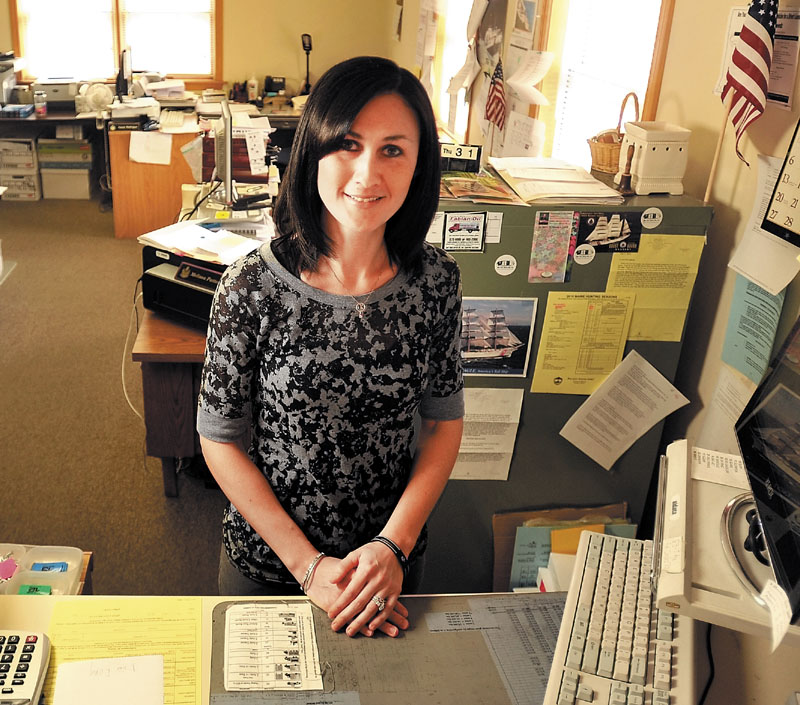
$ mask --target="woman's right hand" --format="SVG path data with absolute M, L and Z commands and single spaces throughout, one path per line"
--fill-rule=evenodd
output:
M 330 582 L 333 578 L 339 574 L 339 565 L 342 560 L 327 556 L 320 560 L 315 570 L 310 584 L 307 589 L 307 595 L 315 605 L 328 612 L 347 587 L 350 581 L 349 575 L 337 583 Z M 396 602 L 395 607 L 378 629 L 389 636 L 396 637 L 409 626 L 407 609 L 400 603 Z M 374 632 L 365 626 L 358 632 L 368 637 L 373 636 Z

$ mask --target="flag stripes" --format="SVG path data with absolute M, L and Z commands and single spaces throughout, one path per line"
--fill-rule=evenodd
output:
M 722 93 L 723 102 L 732 94 L 730 117 L 736 132 L 736 153 L 744 161 L 739 145 L 741 138 L 748 127 L 763 114 L 766 104 L 777 14 L 777 0 L 752 0 L 740 33 L 736 40 Z
M 506 109 L 506 100 L 505 96 L 503 72 L 501 59 L 499 59 L 492 77 L 487 99 L 485 111 L 485 119 L 494 124 L 501 130 L 504 126 Z

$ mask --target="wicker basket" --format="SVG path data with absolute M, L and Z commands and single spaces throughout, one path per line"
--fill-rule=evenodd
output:
M 622 139 L 621 129 L 623 116 L 628 99 L 632 97 L 634 101 L 635 113 L 635 121 L 639 121 L 639 101 L 635 93 L 631 92 L 626 95 L 622 102 L 618 123 L 616 129 L 605 130 L 587 140 L 590 148 L 592 160 L 592 169 L 600 172 L 616 174 L 619 169 L 619 158 Z

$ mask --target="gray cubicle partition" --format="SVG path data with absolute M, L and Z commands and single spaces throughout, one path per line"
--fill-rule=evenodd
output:
M 466 386 L 524 389 L 521 419 L 507 481 L 481 480 L 451 480 L 429 522 L 430 538 L 422 590 L 433 593 L 492 591 L 493 554 L 492 521 L 493 513 L 563 506 L 591 506 L 627 501 L 632 522 L 641 523 L 649 488 L 660 452 L 663 421 L 638 440 L 608 472 L 558 434 L 565 422 L 588 397 L 581 395 L 530 393 L 531 384 L 549 291 L 604 291 L 613 254 L 600 251 L 589 265 L 571 267 L 570 282 L 554 284 L 528 284 L 528 269 L 536 212 L 548 210 L 577 210 L 582 212 L 641 213 L 650 208 L 660 209 L 663 218 L 658 226 L 644 231 L 648 233 L 704 236 L 712 219 L 712 209 L 695 199 L 684 196 L 639 196 L 627 198 L 623 206 L 489 206 L 442 199 L 439 211 L 501 211 L 503 218 L 500 244 L 486 244 L 483 252 L 455 254 L 462 271 L 464 297 L 538 297 L 534 342 L 526 378 L 467 376 Z M 627 342 L 625 354 L 633 348 L 672 382 L 680 360 L 682 342 Z M 495 274 L 495 260 L 506 253 L 515 256 L 518 266 L 514 273 L 504 277 Z

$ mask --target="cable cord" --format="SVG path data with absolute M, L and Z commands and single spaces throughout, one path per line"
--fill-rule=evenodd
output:
M 131 400 L 127 387 L 125 379 L 125 366 L 127 355 L 128 347 L 134 322 L 136 320 L 136 328 L 138 333 L 138 318 L 137 301 L 143 297 L 143 293 L 141 292 L 135 296 L 132 309 L 124 347 L 121 365 L 121 379 L 124 396 L 129 406 L 134 413 L 141 421 L 144 425 L 144 416 L 134 406 Z M 137 288 L 141 278 L 140 278 L 136 284 Z
M 223 184 L 220 180 L 213 181 L 213 174 L 212 177 L 212 181 L 213 185 L 205 195 L 197 202 L 197 195 L 195 195 L 195 203 L 191 211 L 180 217 L 180 221 L 190 220 L 192 217 L 203 203 L 206 200 Z
M 697 705 L 704 705 L 706 699 L 711 687 L 715 674 L 715 669 L 712 649 L 711 644 L 711 637 L 712 623 L 707 623 L 706 642 L 706 647 L 709 665 L 709 677 Z

